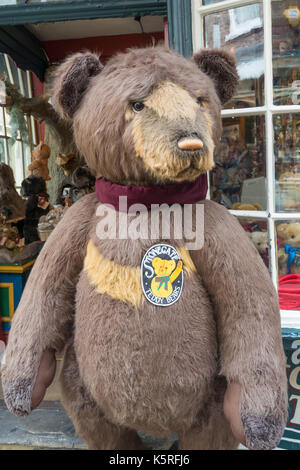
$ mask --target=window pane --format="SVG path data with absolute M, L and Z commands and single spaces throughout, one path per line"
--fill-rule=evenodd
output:
M 15 63 L 12 58 L 8 56 L 8 58 L 10 65 L 11 71 L 13 76 L 14 84 L 15 84 L 19 87 L 20 86 L 18 74 L 17 68 L 15 64 Z
M 8 141 L 9 145 L 10 166 L 12 167 L 14 174 L 16 185 L 17 186 L 21 186 L 21 182 L 22 182 L 24 178 L 23 175 L 23 167 L 22 148 L 22 144 L 20 141 L 16 141 L 13 145 L 10 138 Z
M 300 165 L 299 161 L 300 157 L 300 113 L 289 114 L 281 114 L 275 115 L 273 119 L 274 137 L 275 171 L 275 179 L 276 211 L 300 211 Z
M 4 136 L 5 135 L 4 118 L 4 108 L 2 107 L 0 107 L 0 136 Z
M 28 98 L 30 97 L 28 83 L 27 75 L 25 71 L 21 70 L 22 80 L 23 80 L 24 92 L 24 96 L 28 97 Z
M 239 209 L 241 203 L 254 205 L 252 208 L 247 208 L 247 210 L 266 210 L 267 206 L 266 185 L 265 142 L 265 121 L 263 116 L 250 116 L 252 117 L 229 118 L 223 119 L 223 133 L 221 141 L 217 147 L 215 153 L 215 168 L 211 171 L 210 178 L 211 199 L 215 200 L 230 209 Z
M 252 241 L 259 253 L 266 266 L 269 268 L 269 240 L 267 226 L 267 221 L 259 219 L 260 220 L 255 220 L 250 218 L 242 217 L 237 218 L 244 229 L 247 233 L 251 241 Z
M 31 155 L 30 146 L 27 144 L 23 143 L 24 155 L 24 164 L 25 166 L 24 171 L 24 179 L 27 175 L 27 169 L 29 165 L 31 162 Z
M 5 110 L 5 120 L 7 136 L 9 136 L 10 137 L 12 133 L 11 130 L 10 118 L 10 114 L 8 113 L 6 109 Z
M 300 10 L 300 0 L 287 1 L 272 1 L 272 32 L 273 54 L 273 71 L 274 101 L 274 105 L 300 104 Z
M 237 62 L 237 67 L 240 79 L 240 83 L 238 91 L 236 95 L 230 102 L 225 105 L 226 108 L 239 108 L 255 106 L 260 106 L 264 104 L 264 69 L 263 14 L 261 4 L 258 3 L 207 15 L 204 19 L 205 45 L 209 48 L 223 48 L 235 54 Z
M 281 309 L 286 310 L 300 310 L 300 219 L 293 219 L 295 220 L 277 221 L 275 224 L 277 236 L 277 251 L 278 273 L 279 295 Z
M 5 58 L 3 53 L 0 53 L 0 75 L 2 76 L 4 72 L 7 77 L 8 77 L 8 73 L 5 61 Z
M 3 163 L 8 163 L 6 162 L 5 153 L 5 139 L 1 138 L 0 138 L 0 162 Z

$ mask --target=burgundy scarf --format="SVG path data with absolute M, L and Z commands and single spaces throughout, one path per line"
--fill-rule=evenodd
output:
M 175 203 L 184 204 L 191 204 L 205 199 L 208 187 L 207 178 L 207 174 L 201 174 L 195 181 L 191 182 L 186 181 L 178 183 L 174 183 L 163 186 L 152 185 L 148 186 L 125 186 L 109 182 L 103 178 L 96 179 L 96 194 L 100 202 L 113 205 L 116 210 L 119 210 L 119 196 L 127 196 L 127 212 L 131 205 L 138 203 L 145 205 L 149 210 L 152 204 L 166 204 L 171 205 Z M 120 210 L 123 210 L 121 206 Z

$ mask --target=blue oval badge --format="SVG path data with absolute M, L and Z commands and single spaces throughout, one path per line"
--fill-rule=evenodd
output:
M 144 256 L 141 265 L 141 281 L 144 294 L 147 300 L 153 304 L 159 306 L 169 306 L 175 303 L 180 298 L 183 287 L 183 264 L 175 248 L 167 244 L 158 244 L 151 247 Z

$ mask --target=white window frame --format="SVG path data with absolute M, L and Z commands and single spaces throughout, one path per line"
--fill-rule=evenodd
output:
M 270 253 L 270 273 L 276 289 L 278 289 L 277 262 L 276 257 L 276 244 L 275 221 L 294 219 L 300 219 L 300 212 L 286 213 L 277 213 L 275 210 L 275 159 L 273 147 L 273 118 L 274 114 L 300 113 L 300 105 L 285 105 L 277 106 L 273 104 L 273 76 L 272 53 L 272 15 L 271 0 L 226 0 L 216 3 L 207 5 L 203 5 L 202 0 L 192 0 L 192 16 L 193 50 L 196 51 L 205 47 L 204 28 L 204 17 L 209 14 L 216 13 L 234 8 L 257 3 L 261 3 L 263 7 L 264 49 L 265 85 L 265 102 L 264 106 L 241 109 L 227 109 L 222 110 L 222 117 L 231 117 L 263 115 L 265 119 L 266 151 L 267 204 L 267 211 L 237 211 L 229 210 L 233 215 L 241 217 L 243 216 L 255 219 L 263 219 L 267 221 L 268 226 Z M 281 310 L 281 321 L 282 327 L 289 328 L 300 328 L 300 311 L 285 310 Z M 208 198 L 210 197 L 208 190 Z

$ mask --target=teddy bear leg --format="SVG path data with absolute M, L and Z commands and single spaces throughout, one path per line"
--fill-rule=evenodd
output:
M 136 431 L 118 426 L 108 421 L 96 403 L 92 398 L 86 389 L 80 377 L 74 349 L 73 345 L 69 345 L 65 353 L 63 365 L 60 377 L 61 399 L 63 405 L 73 423 L 78 436 L 85 440 L 90 450 L 141 450 L 145 448 Z
M 195 425 L 185 433 L 181 435 L 179 433 L 179 450 L 235 450 L 238 446 L 238 442 L 233 435 L 229 425 L 223 414 L 215 410 L 211 409 L 207 421 L 202 425 Z
M 225 417 L 223 409 L 223 405 L 227 384 L 224 377 L 218 376 L 215 380 L 211 391 L 209 400 L 198 414 L 195 425 L 186 432 L 182 434 L 179 433 L 179 448 L 183 450 L 233 450 L 237 448 L 239 444 L 232 432 L 229 423 Z

